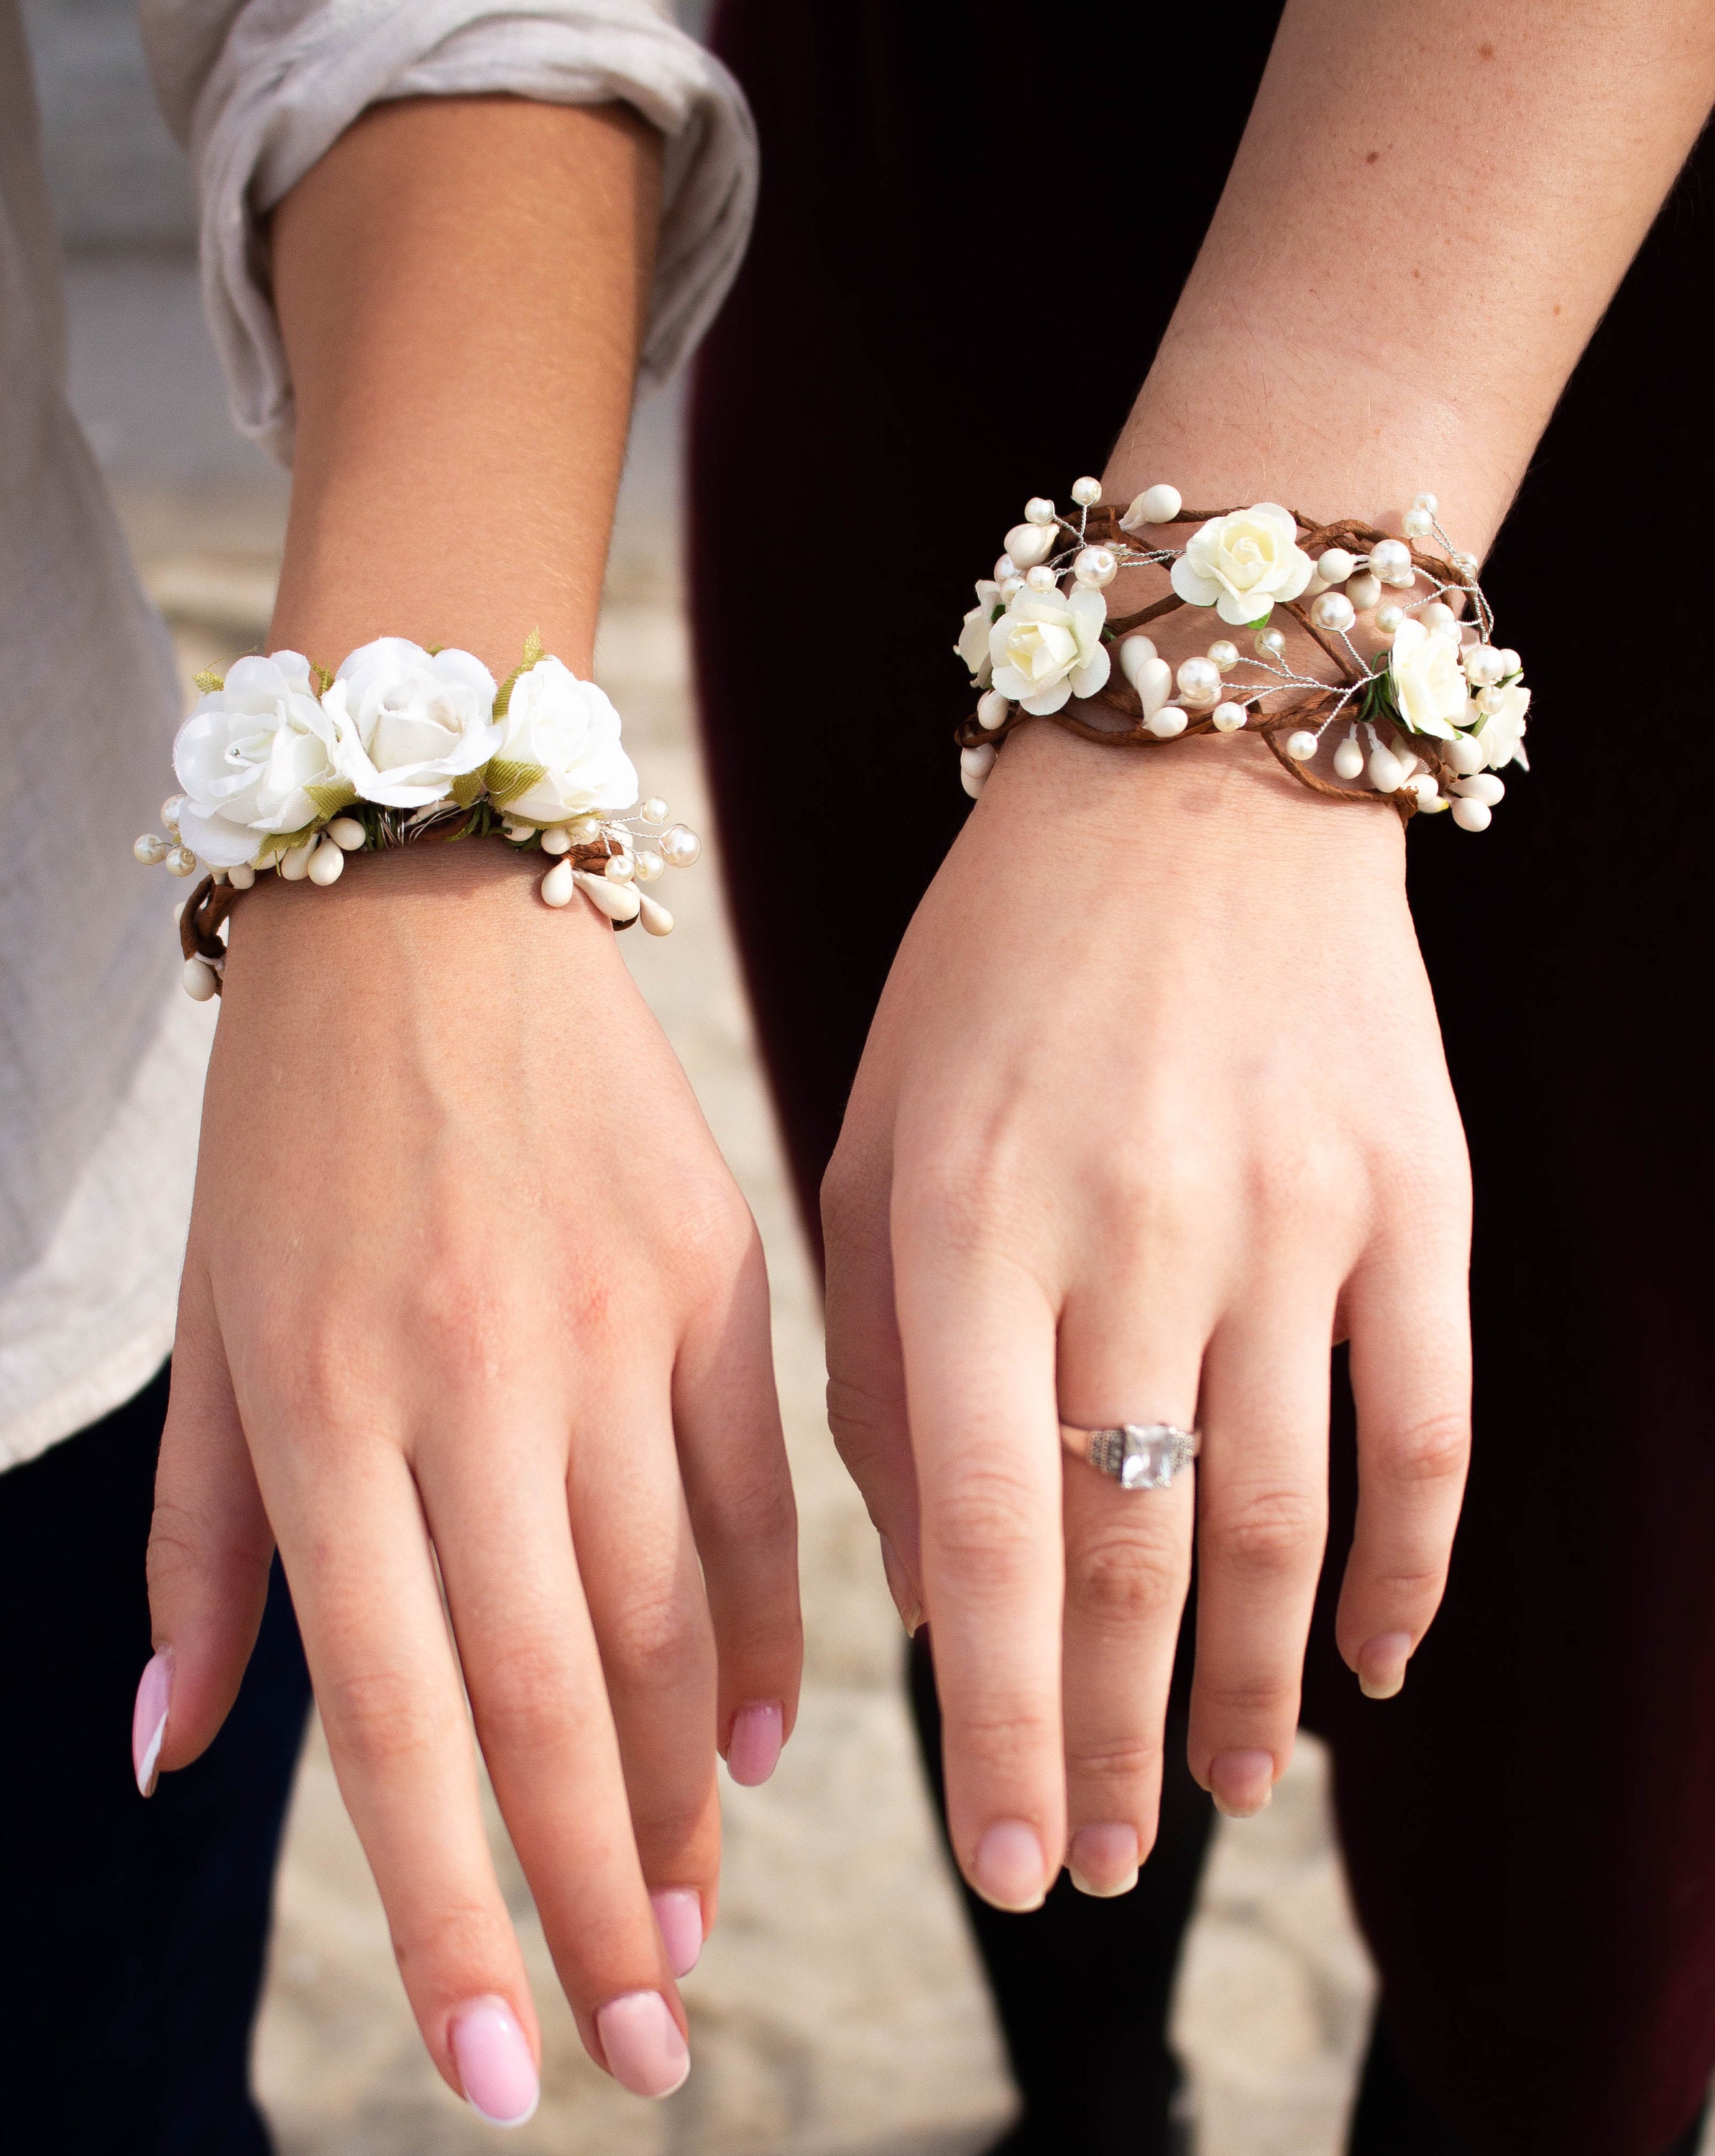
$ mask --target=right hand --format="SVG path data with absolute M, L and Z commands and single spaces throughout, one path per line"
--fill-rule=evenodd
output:
M 670 1051 L 624 971 L 611 929 L 585 906 L 547 910 L 521 863 L 475 843 L 353 861 L 337 887 L 263 884 L 238 904 L 212 1064 L 148 1568 L 155 1636 L 172 1687 L 160 1766 L 182 1768 L 208 1744 L 232 1703 L 254 1637 L 277 1537 L 340 1785 L 377 1877 L 410 2004 L 439 2071 L 490 2116 L 521 2115 L 533 2098 L 539 2041 L 522 1961 L 485 1843 L 465 1699 L 561 1979 L 591 2055 L 639 2094 L 665 2094 L 685 2071 L 685 2016 L 675 1988 L 714 1918 L 718 1855 L 717 1743 L 738 1780 L 763 1779 L 793 1721 L 800 1671 L 793 1508 L 773 1387 L 764 1262 L 753 1225 Z
M 831 1419 L 842 1454 L 865 1496 L 902 1613 L 930 1621 L 942 1706 L 950 1838 L 966 1879 L 999 1907 L 1035 1907 L 1065 1860 L 1090 1892 L 1122 1892 L 1153 1840 L 1168 1686 L 1192 1559 L 1193 1486 L 1128 1494 L 1062 1450 L 1056 1424 L 1202 1423 L 1206 1446 L 1194 1478 L 1199 1578 L 1189 1765 L 1225 1810 L 1243 1815 L 1265 1804 L 1293 1744 L 1302 1662 L 1325 1537 L 1330 1345 L 1350 1333 L 1362 1494 L 1338 1623 L 1340 1649 L 1372 1694 L 1396 1690 L 1440 1599 L 1467 1456 L 1469 1187 L 1463 1138 L 1404 892 L 1400 826 L 1389 812 L 1312 798 L 1242 737 L 1139 752 L 1086 745 L 1044 724 L 1013 737 L 911 924 L 885 988 L 825 1188 Z

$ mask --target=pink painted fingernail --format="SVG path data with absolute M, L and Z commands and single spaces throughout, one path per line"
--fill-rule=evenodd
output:
M 1210 1792 L 1218 1810 L 1232 1818 L 1250 1818 L 1262 1810 L 1271 1799 L 1274 1774 L 1272 1755 L 1266 1751 L 1253 1750 L 1219 1754 L 1211 1763 L 1209 1773 Z
M 696 1966 L 704 1941 L 701 1897 L 695 1889 L 669 1889 L 651 1893 L 650 1899 L 675 1979 L 686 1976 Z
M 1111 1898 L 1127 1893 L 1135 1887 L 1138 1879 L 1140 1846 L 1137 1829 L 1128 1825 L 1105 1824 L 1082 1827 L 1073 1835 L 1068 1854 L 1067 1868 L 1073 1884 L 1080 1892 L 1099 1898 Z
M 142 1672 L 134 1706 L 132 1741 L 134 1769 L 139 1790 L 146 1799 L 153 1794 L 158 1778 L 158 1760 L 167 1728 L 170 1703 L 173 1661 L 171 1646 L 157 1649 Z
M 775 1770 L 783 1744 L 783 1712 L 779 1702 L 751 1704 L 741 1708 L 736 1715 L 727 1751 L 727 1768 L 733 1781 L 743 1786 L 754 1786 L 766 1782 Z
M 450 2029 L 451 2048 L 464 2094 L 474 2109 L 488 2122 L 503 2127 L 521 2126 L 533 2116 L 540 2097 L 539 2077 L 525 2034 L 510 2007 L 499 1997 L 476 1999 L 458 2010 Z
M 1361 1691 L 1367 1697 L 1378 1700 L 1393 1697 L 1402 1690 L 1412 1645 L 1411 1635 L 1399 1631 L 1379 1635 L 1365 1643 L 1358 1654 L 1358 1675 Z
M 908 1638 L 914 1637 L 922 1621 L 920 1602 L 891 1541 L 883 1534 L 879 1538 L 885 1575 L 889 1590 Z
M 639 1991 L 612 2000 L 597 2012 L 596 2024 L 610 2072 L 626 2089 L 642 2097 L 660 2097 L 670 2095 L 684 2083 L 691 2067 L 687 2046 L 663 1998 L 655 1991 Z
M 1040 1907 L 1046 1895 L 1046 1869 L 1040 1840 L 1032 1826 L 1021 1821 L 1001 1821 L 987 1830 L 979 1841 L 971 1865 L 971 1883 L 980 1896 L 999 1909 L 1012 1912 L 1024 1912 Z

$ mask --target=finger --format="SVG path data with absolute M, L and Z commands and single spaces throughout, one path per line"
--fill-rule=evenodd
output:
M 673 1370 L 671 1411 L 679 1447 L 672 1511 L 682 1510 L 675 1484 L 680 1473 L 705 1581 L 718 1663 L 717 1740 L 735 1779 L 750 1784 L 767 1779 L 795 1722 L 802 1672 L 803 1634 L 798 1596 L 796 1510 L 774 1383 L 766 1265 L 753 1224 L 747 1224 L 749 1242 L 738 1267 L 721 1269 L 717 1293 L 701 1295 Z
M 1200 1409 L 1204 1440 L 1198 1474 L 1199 1605 L 1189 1745 L 1192 1773 L 1225 1811 L 1241 1817 L 1262 1808 L 1288 1760 L 1296 1732 L 1305 1645 L 1326 1534 L 1328 1368 L 1334 1298 L 1292 1283 L 1257 1285 L 1215 1331 L 1204 1356 Z
M 942 1718 L 949 1837 L 958 1864 L 975 1891 L 998 1907 L 1020 1910 L 1039 1906 L 1061 1863 L 1065 1804 L 1060 1675 L 1063 1585 L 1060 1448 L 1055 1399 L 1055 1317 L 1040 1286 L 1006 1257 L 954 1254 L 902 1219 L 894 1240 L 900 1327 L 921 1502 L 921 1554 L 926 1614 L 933 1630 Z
M 829 1421 L 838 1451 L 860 1492 L 880 1537 L 886 1583 L 908 1636 L 915 1634 L 922 1615 L 919 1500 L 896 1307 L 889 1212 L 891 1160 L 873 1146 L 860 1147 L 847 1136 L 823 1184 Z
M 154 1655 L 140 1683 L 133 1728 L 134 1766 L 142 1794 L 151 1794 L 158 1772 L 181 1768 L 199 1756 L 222 1727 L 236 1697 L 262 1620 L 274 1543 L 248 1453 L 203 1266 L 193 1251 L 182 1284 L 169 1399 L 157 1468 L 147 1568 Z
M 1065 1605 L 1063 1687 L 1066 1756 L 1068 1867 L 1080 1890 L 1102 1896 L 1127 1892 L 1154 1840 L 1162 1780 L 1163 1733 L 1181 1618 L 1190 1577 L 1194 1500 L 1191 1475 L 1181 1474 L 1168 1489 L 1126 1490 L 1084 1460 L 1065 1457 Z M 1165 1422 L 1189 1430 L 1194 1424 L 1203 1345 L 1208 1328 L 1203 1299 L 1189 1286 L 1197 1269 L 1182 1262 L 1173 1269 L 1111 1269 L 1067 1298 L 1059 1330 L 1059 1396 L 1063 1418 L 1081 1429 Z
M 679 1471 L 665 1378 L 654 1402 L 639 1394 L 628 1413 L 619 1388 L 596 1388 L 588 1416 L 579 1416 L 566 1485 L 571 1528 L 617 1736 L 636 1853 L 675 1978 L 693 1968 L 715 1918 L 720 1849 L 719 1804 L 716 1783 L 716 1676 L 715 1641 Z
M 415 1487 L 402 1452 L 383 1437 L 333 1421 L 295 1430 L 257 1452 L 264 1499 L 276 1528 L 336 1775 L 382 1897 L 404 1988 L 427 2046 L 442 2075 L 490 2118 L 521 2118 L 533 2105 L 540 2042 L 522 1959 L 490 1860 L 481 1817 L 474 1747 Z
M 1437 1227 L 1417 1223 L 1409 1249 L 1399 1240 L 1374 1250 L 1348 1287 L 1345 1299 L 1351 1329 L 1350 1370 L 1358 1418 L 1359 1483 L 1356 1528 L 1343 1585 L 1335 1634 L 1341 1652 L 1370 1697 L 1389 1697 L 1404 1685 L 1406 1663 L 1433 1619 L 1444 1591 L 1469 1460 L 1471 1378 L 1467 1217 L 1456 1212 Z
M 619 1750 L 596 1638 L 577 1570 L 563 1478 L 567 1439 L 554 1419 L 520 1403 L 486 1402 L 482 1442 L 450 1421 L 470 1405 L 454 1405 L 434 1445 L 418 1448 L 416 1466 L 478 1733 L 501 1809 L 531 1891 L 557 1972 L 591 2055 L 636 2094 L 665 2095 L 689 2071 L 685 2021 L 637 1856 Z M 591 1431 L 596 1442 L 633 1443 L 634 1425 L 621 1414 L 612 1429 Z M 705 1659 L 705 1697 L 698 1722 L 706 1743 L 711 1727 Z

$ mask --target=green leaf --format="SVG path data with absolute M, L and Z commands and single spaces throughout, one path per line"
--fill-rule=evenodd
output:
M 497 691 L 493 709 L 496 720 L 505 717 L 509 708 L 511 694 L 518 679 L 532 668 L 546 655 L 539 629 L 533 629 L 526 638 L 521 662 L 506 678 Z
M 1272 602 L 1261 614 L 1246 625 L 1252 629 L 1258 629 L 1266 625 L 1271 615 Z
M 194 685 L 203 694 L 217 693 L 224 687 L 224 675 L 213 668 L 198 670 L 193 677 Z
M 324 821 L 331 819 L 357 799 L 357 788 L 348 781 L 341 780 L 330 784 L 314 784 L 307 786 L 305 790 L 317 810 L 319 818 Z
M 450 789 L 452 799 L 461 808 L 470 808 L 481 795 L 485 783 L 484 772 L 480 769 L 456 778 L 453 780 Z
M 319 664 L 312 661 L 310 665 L 310 673 L 320 695 L 326 695 L 332 685 L 336 677 L 333 673 Z
M 444 644 L 436 643 L 425 648 L 429 654 L 432 657 L 437 656 L 447 648 Z
M 525 762 L 509 758 L 494 757 L 485 766 L 484 775 L 491 802 L 496 808 L 503 808 L 547 778 L 546 767 L 537 763 Z
M 313 822 L 293 832 L 268 834 L 264 839 L 259 851 L 259 858 L 264 864 L 270 860 L 276 860 L 305 843 L 320 826 Z

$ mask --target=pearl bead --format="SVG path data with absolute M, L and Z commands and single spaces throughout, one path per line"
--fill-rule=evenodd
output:
M 1492 773 L 1480 771 L 1476 774 L 1462 777 L 1455 781 L 1450 790 L 1457 796 L 1481 803 L 1492 808 L 1505 797 L 1506 787 L 1501 778 Z
M 960 768 L 964 775 L 981 780 L 986 778 L 996 762 L 996 749 L 994 744 L 981 744 L 962 749 L 960 752 Z
M 1101 486 L 1099 480 L 1092 476 L 1084 476 L 1076 480 L 1071 490 L 1073 501 L 1081 507 L 1089 508 L 1099 503 L 1101 495 Z
M 1285 654 L 1286 640 L 1283 632 L 1274 627 L 1258 631 L 1253 639 L 1253 648 L 1259 657 L 1277 660 Z
M 1414 495 L 1410 507 L 1427 512 L 1432 518 L 1438 512 L 1439 506 L 1438 497 L 1432 492 L 1424 490 Z
M 1003 583 L 999 588 L 999 598 L 1009 604 L 1017 594 L 1027 588 L 1024 578 L 1019 576 L 1015 576 Z
M 177 832 L 182 810 L 186 804 L 187 798 L 182 793 L 170 795 L 161 806 L 161 821 L 167 829 Z
M 635 876 L 639 882 L 651 882 L 659 879 L 665 872 L 665 864 L 659 854 L 648 850 L 641 850 L 635 856 Z
M 992 573 L 994 582 L 999 586 L 1019 573 L 1018 566 L 1009 553 L 1004 552 L 996 561 Z
M 1421 813 L 1435 814 L 1450 810 L 1452 804 L 1450 797 L 1438 793 L 1433 798 L 1426 800 L 1420 804 Z
M 366 834 L 363 824 L 354 817 L 341 815 L 333 819 L 326 828 L 326 836 L 337 847 L 345 851 L 360 850 L 366 843 Z
M 542 834 L 541 851 L 552 858 L 562 856 L 569 851 L 573 842 L 568 833 L 562 825 L 546 829 Z
M 639 920 L 646 933 L 657 937 L 665 937 L 671 933 L 674 925 L 674 917 L 668 909 L 652 898 L 639 894 Z
M 1339 744 L 1332 758 L 1334 770 L 1338 777 L 1348 783 L 1356 780 L 1362 774 L 1364 766 L 1364 758 L 1362 747 L 1355 738 L 1348 737 Z
M 1354 572 L 1356 561 L 1349 550 L 1337 547 L 1326 549 L 1317 559 L 1316 564 L 1317 573 L 1329 585 L 1343 584 Z
M 1025 504 L 1024 521 L 1030 526 L 1052 526 L 1056 521 L 1055 506 L 1052 500 L 1043 497 L 1033 497 Z
M 195 874 L 198 864 L 194 852 L 181 844 L 172 848 L 166 855 L 165 865 L 169 874 L 177 877 L 188 877 Z
M 1229 639 L 1220 639 L 1211 644 L 1208 652 L 1209 659 L 1224 673 L 1230 670 L 1239 663 L 1240 655 L 1235 644 Z
M 1468 775 L 1481 770 L 1485 760 L 1485 752 L 1479 738 L 1463 733 L 1456 735 L 1446 746 L 1445 752 L 1447 761 L 1456 773 Z
M 1379 634 L 1389 638 L 1395 635 L 1405 619 L 1404 610 L 1396 603 L 1389 603 L 1376 608 L 1374 615 L 1374 625 Z
M 1522 660 L 1517 651 L 1512 648 L 1503 648 L 1499 651 L 1503 667 L 1502 680 L 1522 673 Z
M 228 879 L 234 890 L 242 891 L 253 887 L 256 876 L 256 870 L 250 864 L 243 864 L 231 869 L 228 873 Z
M 1025 581 L 1031 590 L 1040 594 L 1057 589 L 1057 578 L 1052 567 L 1045 565 L 1031 568 Z
M 1501 680 L 1506 670 L 1501 653 L 1490 644 L 1479 643 L 1470 647 L 1462 654 L 1464 668 L 1467 679 L 1474 687 L 1481 688 L 1491 686 Z
M 1479 690 L 1475 699 L 1480 711 L 1487 716 L 1495 716 L 1506 708 L 1507 699 L 1507 690 L 1492 685 Z
M 1178 517 L 1184 503 L 1179 490 L 1163 483 L 1148 486 L 1135 497 L 1121 521 L 1122 528 L 1132 531 L 1145 525 L 1170 523 Z
M 310 850 L 307 845 L 295 848 L 282 856 L 275 856 L 275 865 L 281 880 L 295 882 L 304 879 L 308 872 Z
M 1247 723 L 1248 714 L 1245 706 L 1230 701 L 1222 701 L 1216 704 L 1210 716 L 1214 730 L 1225 733 L 1241 730 Z
M 1430 535 L 1433 528 L 1433 518 L 1430 512 L 1419 507 L 1412 507 L 1406 511 L 1401 519 L 1402 530 L 1407 538 L 1424 538 Z
M 1171 739 L 1184 732 L 1189 722 L 1186 712 L 1176 706 L 1168 705 L 1158 710 L 1146 721 L 1149 731 L 1159 739 Z
M 1419 617 L 1424 626 L 1432 632 L 1448 627 L 1457 627 L 1457 619 L 1451 608 L 1439 600 L 1430 602 L 1421 609 Z
M 133 848 L 134 858 L 141 865 L 153 866 L 162 861 L 172 849 L 168 841 L 157 834 L 144 834 L 136 838 Z
M 551 907 L 562 907 L 568 904 L 574 894 L 573 870 L 569 860 L 561 860 L 544 875 L 540 886 L 540 894 L 544 902 Z
M 509 820 L 503 824 L 504 834 L 507 839 L 515 843 L 526 843 L 536 835 L 536 827 L 531 824 Z
M 1100 589 L 1111 583 L 1117 572 L 1118 562 L 1116 556 L 1107 548 L 1097 547 L 1084 549 L 1074 562 L 1074 576 L 1079 583 L 1089 588 Z
M 991 689 L 984 693 L 978 700 L 976 716 L 985 730 L 993 731 L 1004 724 L 1009 713 L 1009 705 L 1007 698 L 999 692 Z
M 622 854 L 609 857 L 605 865 L 604 873 L 609 880 L 617 883 L 630 882 L 634 874 L 634 859 L 629 855 Z
M 660 843 L 660 851 L 669 865 L 686 868 L 695 864 L 701 853 L 701 842 L 695 833 L 681 824 L 674 825 L 662 834 Z
M 1463 578 L 1468 579 L 1475 578 L 1479 566 L 1476 557 L 1469 552 L 1458 551 L 1450 556 L 1451 566 Z
M 593 842 L 599 834 L 601 819 L 598 815 L 586 813 L 571 819 L 566 827 L 574 844 L 588 844 Z
M 194 956 L 185 962 L 182 976 L 185 991 L 191 998 L 200 1003 L 211 999 L 217 993 L 217 977 L 213 968 L 198 957 Z
M 987 783 L 986 777 L 978 777 L 961 768 L 960 783 L 963 790 L 972 801 L 978 799 Z
M 1455 799 L 1452 805 L 1453 821 L 1462 829 L 1476 832 L 1486 829 L 1492 822 L 1492 811 L 1488 805 L 1479 800 L 1461 798 Z
M 638 917 L 643 896 L 629 885 L 614 883 L 605 877 L 575 869 L 571 871 L 575 886 L 585 894 L 598 911 L 614 921 L 629 921 Z M 549 875 L 558 874 L 558 867 Z
M 1356 619 L 1355 608 L 1343 593 L 1331 590 L 1324 593 L 1314 601 L 1312 609 L 1312 619 L 1321 628 L 1335 632 L 1343 632 L 1351 629 Z
M 320 887 L 326 887 L 337 880 L 343 871 L 345 854 L 336 843 L 317 844 L 310 858 L 307 870 L 308 880 Z
M 1152 640 L 1142 636 L 1126 639 L 1120 646 L 1120 669 L 1138 697 L 1146 721 L 1170 700 L 1173 686 L 1173 670 L 1157 654 Z
M 1425 808 L 1439 796 L 1438 783 L 1431 773 L 1424 773 L 1413 777 L 1409 783 L 1409 789 L 1420 808 Z
M 1220 670 L 1207 657 L 1192 655 L 1181 662 L 1177 670 L 1176 679 L 1179 690 L 1189 698 L 1199 698 L 1218 693 L 1220 685 Z
M 670 814 L 667 802 L 660 797 L 653 795 L 641 803 L 639 812 L 639 819 L 650 824 L 665 824 Z
M 1384 582 L 1399 587 L 1410 584 L 1415 576 L 1409 547 L 1401 540 L 1387 539 L 1377 543 L 1370 552 L 1370 570 Z
M 1058 529 L 1051 523 L 1027 522 L 1014 527 L 1006 534 L 1004 547 L 1018 572 L 1026 572 L 1045 560 L 1055 552 L 1060 538 Z
M 1347 582 L 1346 595 L 1355 609 L 1363 613 L 1376 605 L 1381 596 L 1382 588 L 1380 579 L 1366 571 L 1355 575 Z
M 1386 747 L 1379 746 L 1371 752 L 1368 760 L 1368 771 L 1372 783 L 1378 792 L 1390 793 L 1396 792 L 1403 783 L 1404 773 L 1399 759 Z
M 1288 756 L 1295 761 L 1302 762 L 1310 761 L 1316 754 L 1318 745 L 1317 735 L 1307 730 L 1298 730 L 1289 736 L 1285 745 Z

